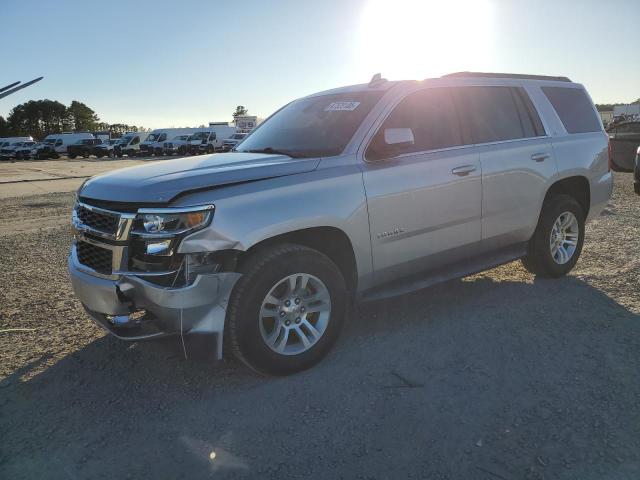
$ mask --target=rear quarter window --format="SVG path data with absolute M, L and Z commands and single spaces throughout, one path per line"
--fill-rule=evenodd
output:
M 559 117 L 568 133 L 572 134 L 581 133 L 596 132 L 601 131 L 602 127 L 601 121 L 597 116 L 591 102 L 583 89 L 579 88 L 553 87 L 542 87 L 542 90 L 552 105 Z

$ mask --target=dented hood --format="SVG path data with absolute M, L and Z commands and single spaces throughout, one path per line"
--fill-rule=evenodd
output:
M 84 198 L 113 202 L 142 203 L 168 203 L 177 196 L 191 191 L 313 171 L 318 165 L 319 159 L 300 158 L 296 159 L 283 155 L 231 152 L 229 153 L 196 156 L 163 161 L 155 161 L 147 164 L 121 169 L 91 178 L 84 185 L 78 195 Z

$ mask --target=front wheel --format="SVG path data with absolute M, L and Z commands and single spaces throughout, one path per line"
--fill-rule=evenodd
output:
M 226 337 L 234 354 L 251 368 L 263 374 L 284 375 L 302 371 L 314 365 L 324 357 L 336 341 L 344 320 L 348 298 L 344 279 L 339 269 L 327 256 L 315 250 L 299 245 L 286 244 L 256 252 L 241 269 L 244 274 L 234 289 L 229 304 Z
M 529 243 L 527 256 L 522 259 L 522 263 L 527 270 L 539 276 L 556 278 L 565 275 L 572 270 L 578 260 L 583 246 L 585 230 L 585 215 L 579 203 L 572 197 L 568 195 L 556 195 L 545 201 L 536 230 Z

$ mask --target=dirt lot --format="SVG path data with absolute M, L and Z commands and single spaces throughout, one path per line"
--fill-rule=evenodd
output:
M 640 200 L 632 191 L 631 175 L 619 175 L 611 204 L 597 221 L 589 225 L 582 258 L 573 274 L 561 280 L 535 280 L 517 262 L 485 273 L 384 302 L 362 305 L 350 320 L 336 349 L 316 369 L 284 379 L 259 378 L 232 360 L 212 366 L 205 357 L 185 360 L 173 341 L 128 345 L 106 336 L 87 319 L 71 292 L 66 272 L 66 256 L 71 236 L 68 226 L 72 195 L 60 193 L 4 200 L 0 221 L 0 410 L 0 478 L 65 478 L 290 478 L 577 479 L 640 479 Z
M 86 178 L 115 169 L 137 165 L 147 161 L 159 160 L 157 157 L 145 157 L 133 159 L 128 158 L 122 159 L 72 159 L 64 158 L 57 160 L 1 161 L 0 162 L 0 199 L 29 195 L 75 191 Z M 173 157 L 162 157 L 168 159 Z

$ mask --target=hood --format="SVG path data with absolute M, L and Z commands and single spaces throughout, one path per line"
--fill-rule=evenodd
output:
M 192 191 L 245 182 L 315 171 L 320 160 L 307 158 L 295 159 L 282 155 L 247 153 L 224 153 L 190 157 L 162 161 L 121 169 L 91 178 L 84 184 L 79 194 L 82 198 L 113 202 L 166 204 L 179 195 Z

